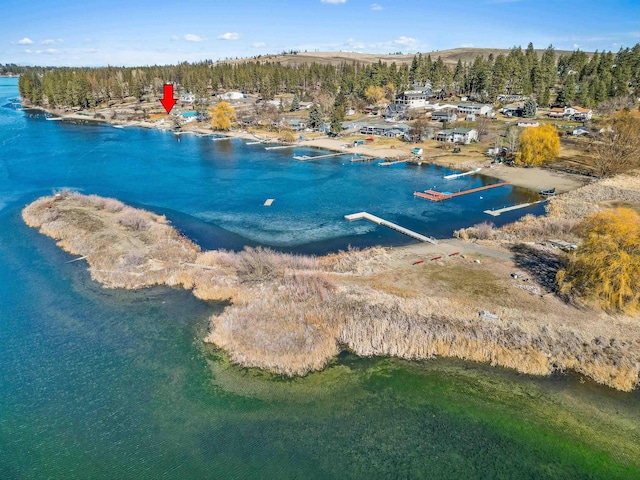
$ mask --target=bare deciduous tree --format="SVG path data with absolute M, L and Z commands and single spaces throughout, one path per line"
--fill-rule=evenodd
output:
M 621 173 L 635 167 L 640 166 L 640 119 L 633 117 L 629 111 L 623 110 L 611 118 L 601 130 L 601 132 L 592 145 L 592 150 L 594 154 L 594 164 L 597 174 L 601 176 L 608 176 Z

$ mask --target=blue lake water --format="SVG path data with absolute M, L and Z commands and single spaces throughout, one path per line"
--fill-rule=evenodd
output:
M 232 366 L 210 346 L 202 344 L 209 318 L 224 306 L 202 302 L 181 289 L 155 288 L 138 291 L 106 290 L 91 281 L 83 262 L 67 263 L 69 256 L 56 247 L 54 241 L 23 225 L 20 208 L 40 196 L 63 187 L 109 196 L 165 214 L 180 229 L 205 248 L 234 248 L 259 244 L 296 252 L 323 253 L 353 246 L 408 244 L 411 240 L 395 232 L 366 223 L 345 221 L 343 215 L 364 210 L 435 237 L 451 236 L 452 230 L 487 219 L 481 211 L 536 198 L 536 194 L 507 186 L 435 204 L 412 196 L 415 189 L 458 190 L 496 181 L 485 176 L 444 182 L 448 170 L 431 166 L 400 165 L 386 168 L 336 159 L 297 163 L 289 150 L 267 150 L 238 140 L 213 141 L 209 138 L 130 128 L 77 125 L 54 121 L 6 106 L 17 94 L 17 79 L 0 78 L 0 407 L 0 479 L 247 478 L 639 478 L 640 395 L 615 392 L 570 374 L 538 379 L 503 370 L 452 360 L 410 363 L 391 359 L 360 359 L 344 353 L 326 371 L 291 380 Z M 298 155 L 326 153 L 310 149 L 294 149 Z M 500 222 L 512 220 L 527 210 L 499 217 Z M 266 198 L 276 198 L 272 207 L 262 207 Z

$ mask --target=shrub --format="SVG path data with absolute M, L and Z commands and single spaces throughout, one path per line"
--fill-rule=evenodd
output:
M 128 209 L 118 220 L 121 225 L 131 230 L 136 231 L 143 231 L 149 229 L 149 224 L 148 220 L 132 209 Z

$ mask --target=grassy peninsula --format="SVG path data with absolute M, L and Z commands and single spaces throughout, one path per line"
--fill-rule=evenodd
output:
M 212 317 L 208 341 L 223 349 L 235 363 L 249 367 L 256 367 L 285 375 L 302 375 L 322 368 L 343 348 L 364 356 L 384 355 L 410 359 L 450 356 L 512 368 L 525 374 L 544 375 L 569 368 L 619 390 L 631 391 L 640 381 L 640 324 L 637 317 L 615 316 L 585 306 L 575 307 L 557 296 L 545 281 L 551 273 L 533 274 L 526 285 L 512 279 L 508 274 L 538 254 L 534 246 L 513 241 L 528 230 L 508 230 L 509 241 L 521 249 L 509 251 L 502 245 L 484 245 L 453 240 L 434 245 L 418 245 L 395 249 L 375 248 L 316 257 L 287 255 L 260 248 L 239 252 L 204 251 L 169 225 L 165 217 L 125 205 L 117 200 L 65 191 L 30 203 L 22 212 L 25 223 L 57 241 L 62 249 L 87 260 L 92 278 L 108 288 L 140 288 L 161 284 L 186 287 L 203 300 L 229 302 L 222 314 Z M 605 185 L 604 189 L 615 189 L 615 185 Z M 484 311 L 492 312 L 491 316 L 478 314 Z

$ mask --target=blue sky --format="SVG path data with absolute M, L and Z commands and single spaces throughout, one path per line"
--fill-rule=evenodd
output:
M 2 0 L 0 39 L 0 63 L 14 63 L 30 65 L 143 65 L 252 56 L 294 49 L 304 51 L 354 51 L 373 53 L 432 51 L 466 46 L 504 48 L 520 45 L 524 48 L 531 40 L 536 48 L 545 48 L 552 43 L 556 49 L 608 50 L 617 51 L 621 46 L 631 47 L 640 41 L 640 0 L 550 0 L 473 0 L 441 1 L 383 0 L 370 1 L 352 0 L 191 0 L 187 1 L 105 0 L 66 1 L 62 0 Z

